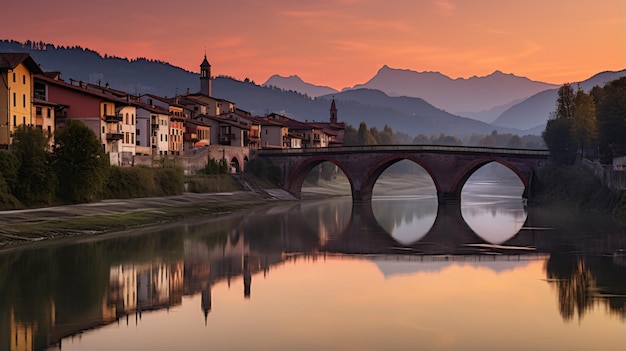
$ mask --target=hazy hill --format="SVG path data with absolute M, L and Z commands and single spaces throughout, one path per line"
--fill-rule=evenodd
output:
M 419 97 L 437 107 L 456 114 L 460 111 L 475 112 L 486 110 L 509 103 L 513 101 L 523 99 L 545 90 L 558 87 L 556 85 L 534 81 L 521 77 L 496 71 L 488 76 L 452 79 L 438 72 L 420 72 L 391 68 L 385 65 L 377 73 L 374 77 L 364 84 L 357 85 L 352 89 L 365 88 L 380 90 L 391 96 L 400 96 Z
M 542 131 L 551 113 L 555 110 L 558 96 L 558 88 L 541 92 L 511 107 L 500 115 L 492 124 L 495 126 L 501 126 L 526 130 L 540 128 Z M 595 86 L 602 86 L 611 81 L 626 76 L 626 70 L 620 71 L 610 71 L 599 73 L 588 79 L 579 83 L 571 83 L 572 87 L 576 90 L 579 84 L 582 89 L 588 92 Z
M 217 77 L 213 83 L 214 95 L 230 101 L 236 102 L 238 107 L 257 115 L 262 115 L 272 112 L 280 113 L 299 120 L 318 121 L 327 121 L 329 117 L 330 102 L 333 96 L 336 100 L 339 120 L 357 127 L 362 120 L 370 127 L 375 126 L 381 129 L 386 124 L 396 131 L 401 131 L 412 136 L 419 134 L 431 135 L 443 133 L 449 135 L 465 136 L 474 133 L 488 134 L 495 129 L 501 132 L 513 132 L 509 129 L 494 127 L 488 124 L 467 118 L 458 117 L 436 108 L 421 99 L 406 97 L 391 97 L 380 91 L 368 89 L 351 90 L 312 99 L 300 93 L 269 87 L 264 87 L 223 77 Z
M 311 97 L 316 97 L 324 95 L 333 94 L 338 92 L 337 90 L 330 87 L 324 86 L 318 86 L 308 83 L 304 82 L 299 76 L 293 75 L 288 77 L 284 77 L 279 75 L 274 75 L 261 85 L 263 86 L 274 86 L 280 88 L 284 90 L 290 90 L 302 93 L 307 95 Z
M 61 47 L 43 43 L 27 43 L 23 44 L 15 41 L 1 40 L 0 45 L 0 52 L 24 52 L 29 53 L 44 71 L 60 71 L 62 79 L 67 81 L 71 78 L 80 80 L 95 84 L 104 84 L 109 83 L 114 88 L 131 93 L 150 93 L 161 96 L 173 96 L 177 93 L 184 93 L 188 88 L 192 92 L 198 91 L 200 87 L 197 73 L 193 73 L 160 61 L 150 60 L 143 58 L 130 60 L 122 58 L 105 56 L 91 50 L 79 47 Z M 200 57 L 198 63 L 198 68 L 202 58 Z

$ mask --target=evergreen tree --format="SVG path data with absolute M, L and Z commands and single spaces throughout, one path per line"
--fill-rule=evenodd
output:
M 15 185 L 13 193 L 22 203 L 28 206 L 33 205 L 43 205 L 48 204 L 53 200 L 56 181 L 54 173 L 51 166 L 51 156 L 48 151 L 48 139 L 44 134 L 42 130 L 36 128 L 21 126 L 15 131 L 13 143 L 11 150 L 19 161 L 19 169 L 17 173 L 18 180 Z
M 352 126 L 350 125 L 346 125 L 344 130 L 344 134 L 343 145 L 346 146 L 354 146 L 358 144 L 358 133 L 356 129 Z
M 597 91 L 599 90 L 592 91 L 594 98 L 598 101 L 597 114 L 598 131 L 601 160 L 604 163 L 611 163 L 613 158 L 626 155 L 626 76 L 606 84 L 602 92 Z
M 581 158 L 585 156 L 587 148 L 594 144 L 596 139 L 597 133 L 595 116 L 596 114 L 596 108 L 593 98 L 587 94 L 579 87 L 574 97 L 574 103 L 575 107 L 572 122 L 572 133 L 579 150 L 579 154 Z
M 376 141 L 367 128 L 367 126 L 365 122 L 361 122 L 357 133 L 357 145 L 377 145 Z
M 561 164 L 572 164 L 575 162 L 577 149 L 576 142 L 572 133 L 572 123 L 575 107 L 573 90 L 569 84 L 564 84 L 558 91 L 557 106 L 547 123 L 546 128 L 542 134 L 544 140 L 550 151 L 552 160 Z
M 58 131 L 55 138 L 57 145 L 54 151 L 56 171 L 59 178 L 59 195 L 61 199 L 74 203 L 92 201 L 102 189 L 109 171 L 110 163 L 99 140 L 91 130 L 80 121 L 68 119 L 64 128 Z

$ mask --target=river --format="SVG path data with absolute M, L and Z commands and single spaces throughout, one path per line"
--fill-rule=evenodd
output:
M 369 204 L 354 204 L 346 197 L 288 203 L 236 214 L 146 228 L 125 233 L 17 250 L 0 255 L 0 350 L 323 350 L 591 350 L 623 350 L 626 344 L 626 226 L 610 217 L 525 207 L 516 189 L 503 195 L 498 184 L 477 181 L 465 188 L 460 208 L 439 208 L 433 194 L 379 195 Z

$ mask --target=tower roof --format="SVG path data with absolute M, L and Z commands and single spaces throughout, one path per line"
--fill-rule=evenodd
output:
M 204 59 L 200 66 L 203 67 L 210 67 L 210 65 L 207 59 L 206 54 L 204 55 Z
M 336 107 L 335 100 L 334 98 L 332 99 L 331 108 L 330 107 L 331 111 L 335 111 L 337 110 Z

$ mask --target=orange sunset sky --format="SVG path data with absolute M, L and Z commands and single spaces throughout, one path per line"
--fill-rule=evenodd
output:
M 533 0 L 515 1 L 487 0 L 458 1 L 450 0 L 357 0 L 315 1 L 269 0 L 263 1 L 241 0 L 216 1 L 208 0 L 149 1 L 115 0 L 102 1 L 82 0 L 31 0 L 9 2 L 2 5 L 2 22 L 0 39 L 33 40 L 68 46 L 78 45 L 106 54 L 130 58 L 145 57 L 164 61 L 197 73 L 205 50 L 214 75 L 228 75 L 240 79 L 249 78 L 260 84 L 274 74 L 287 75 L 297 74 L 305 81 L 338 89 L 366 82 L 384 65 L 417 71 L 438 71 L 453 78 L 487 75 L 497 70 L 555 84 L 584 80 L 600 71 L 626 69 L 626 0 Z

